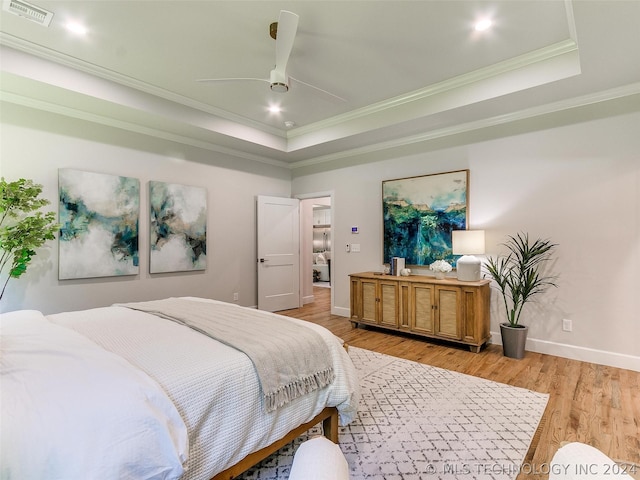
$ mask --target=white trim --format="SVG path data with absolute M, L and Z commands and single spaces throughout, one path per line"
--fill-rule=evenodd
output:
M 640 82 L 630 84 L 573 98 L 528 108 L 510 113 L 433 130 L 427 132 L 378 143 L 374 143 L 348 150 L 320 156 L 310 159 L 293 162 L 288 167 L 293 170 L 300 168 L 371 153 L 398 148 L 464 133 L 511 123 L 550 114 L 635 95 L 640 94 Z
M 263 124 L 136 79 L 28 41 L 4 32 L 0 32 L 0 43 L 17 50 L 127 87 L 205 112 L 211 115 L 266 132 L 272 135 L 290 140 L 311 133 L 363 119 L 377 113 L 384 113 L 393 108 L 425 99 L 496 77 L 565 55 L 577 52 L 578 46 L 573 36 L 569 38 L 533 51 L 438 83 L 337 116 L 287 131 Z M 567 13 L 570 33 L 574 30 L 571 4 L 567 3 Z M 291 151 L 291 146 L 289 142 L 285 151 Z
M 332 307 L 331 312 L 332 315 L 342 316 L 343 317 L 350 318 L 350 309 L 342 307 Z
M 636 371 L 640 372 L 640 357 L 590 348 L 542 340 L 538 339 L 528 338 L 526 345 L 526 350 L 533 352 L 557 356 L 565 358 L 625 369 Z M 491 332 L 491 342 L 495 344 L 502 345 L 500 332 Z
M 103 79 L 121 85 L 186 106 L 196 109 L 221 118 L 265 132 L 285 139 L 286 134 L 282 130 L 212 106 L 142 81 L 99 66 L 31 42 L 4 32 L 0 32 L 0 44 L 6 45 L 12 48 L 39 58 L 59 64 Z
M 0 101 L 61 115 L 68 117 L 87 121 L 132 132 L 199 148 L 235 157 L 283 168 L 290 169 L 290 164 L 285 162 L 255 155 L 237 149 L 221 146 L 214 143 L 200 140 L 196 138 L 166 131 L 136 123 L 129 122 L 92 113 L 79 110 L 75 108 L 51 103 L 46 101 L 0 90 Z
M 640 357 L 612 352 L 577 346 L 536 339 L 528 338 L 526 345 L 526 350 L 533 352 L 557 356 L 570 359 L 640 372 Z M 341 307 L 333 307 L 331 313 L 335 315 L 346 317 L 350 317 L 350 313 L 349 309 Z M 491 339 L 490 343 L 501 345 L 501 337 L 499 332 L 491 332 Z
M 293 197 L 302 200 L 314 198 L 318 198 L 331 197 L 333 202 L 333 196 L 334 192 L 332 189 L 331 191 L 327 191 L 314 193 L 311 193 L 297 194 Z
M 316 300 L 315 299 L 314 295 L 311 295 L 307 296 L 303 296 L 302 299 L 302 304 L 305 305 L 311 303 L 312 303 Z
M 333 246 L 335 243 L 335 234 L 334 230 L 335 226 L 335 205 L 334 190 L 320 192 L 296 194 L 292 197 L 299 200 L 303 200 L 317 198 L 323 198 L 330 197 L 331 224 L 330 228 L 330 232 L 332 244 L 332 259 L 335 258 L 333 254 L 334 253 Z M 332 314 L 335 304 L 335 288 L 332 287 L 335 285 L 335 267 L 336 263 L 334 262 L 334 266 L 330 273 L 330 284 L 332 288 L 330 290 L 330 307 Z M 299 252 L 300 256 L 300 265 L 303 264 L 301 248 Z M 302 238 L 302 221 L 300 224 L 300 235 Z M 301 282 L 304 281 L 301 274 Z
M 425 99 L 448 92 L 511 72 L 566 54 L 576 52 L 579 48 L 573 39 L 567 39 L 559 42 L 519 56 L 442 81 L 432 85 L 339 115 L 291 130 L 287 135 L 289 139 L 302 136 L 320 130 L 325 129 L 370 116 L 375 113 L 383 112 L 401 105 Z
M 440 138 L 524 120 L 621 98 L 640 94 L 640 82 L 524 109 L 514 112 L 443 128 L 428 131 L 424 133 L 366 145 L 338 152 L 290 162 L 286 158 L 286 154 L 294 150 L 291 142 L 300 136 L 301 127 L 284 135 L 279 129 L 265 129 L 263 125 L 252 123 L 248 125 L 235 116 L 228 118 L 213 108 L 170 92 L 156 90 L 155 86 L 138 84 L 135 80 L 104 69 L 98 69 L 70 57 L 58 55 L 48 49 L 22 41 L 0 31 L 0 44 L 76 71 L 86 73 L 129 89 L 140 91 L 191 110 L 193 114 L 203 112 L 219 119 L 224 119 L 268 135 L 279 143 L 263 145 L 285 155 L 284 159 L 261 157 L 237 148 L 218 147 L 212 142 L 196 138 L 183 130 L 168 132 L 161 129 L 119 120 L 104 115 L 91 113 L 41 100 L 27 98 L 15 93 L 3 92 L 2 100 L 67 116 L 125 129 L 159 138 L 166 138 L 180 143 L 292 170 L 334 161 L 405 147 Z M 466 87 L 484 79 L 495 77 L 499 72 L 504 73 L 528 66 L 544 59 L 553 59 L 569 54 L 578 54 L 572 39 L 556 44 L 501 64 L 452 79 L 385 102 L 381 105 L 372 105 L 366 108 L 367 114 L 385 113 L 392 109 L 415 101 L 428 100 L 429 96 L 445 94 L 457 88 Z M 241 139 L 259 145 L 264 144 L 259 141 L 209 128 L 212 132 Z M 341 116 L 326 120 L 333 123 L 341 120 Z M 202 121 L 194 126 L 203 129 Z M 348 115 L 361 114 L 365 113 L 356 111 Z M 146 114 L 158 115 L 154 111 Z

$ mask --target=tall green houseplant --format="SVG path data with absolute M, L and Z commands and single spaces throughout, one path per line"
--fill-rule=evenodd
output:
M 522 310 L 525 304 L 535 296 L 544 292 L 550 286 L 558 287 L 554 282 L 555 277 L 543 274 L 543 264 L 551 260 L 556 246 L 550 240 L 542 239 L 537 239 L 531 243 L 527 233 L 519 233 L 514 236 L 508 236 L 508 240 L 503 244 L 508 250 L 509 254 L 493 258 L 489 258 L 485 266 L 490 276 L 497 284 L 502 296 L 508 322 L 512 326 L 518 326 Z
M 56 216 L 55 212 L 44 212 L 35 211 L 51 203 L 46 199 L 39 198 L 42 191 L 42 185 L 35 184 L 30 180 L 22 178 L 14 182 L 6 182 L 3 176 L 0 181 L 0 274 L 6 275 L 0 294 L 0 300 L 3 296 L 7 285 L 11 278 L 19 278 L 26 270 L 28 265 L 36 254 L 36 250 L 48 240 L 53 240 L 60 226 L 55 222 Z M 9 271 L 4 273 L 7 266 Z
M 495 282 L 502 297 L 508 323 L 500 324 L 503 343 L 503 350 L 506 356 L 514 358 L 523 358 L 526 340 L 527 328 L 519 323 L 523 307 L 534 297 L 544 292 L 550 287 L 558 287 L 554 282 L 555 277 L 545 274 L 545 264 L 553 258 L 553 254 L 557 245 L 546 239 L 537 239 L 531 242 L 527 233 L 519 233 L 509 237 L 503 245 L 508 249 L 508 254 L 488 259 L 485 268 L 489 275 Z

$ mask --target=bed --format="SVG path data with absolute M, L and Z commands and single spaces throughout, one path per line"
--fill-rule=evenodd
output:
M 270 387 L 254 358 L 230 345 L 226 338 L 217 340 L 190 324 L 153 310 L 144 302 L 49 315 L 30 310 L 2 314 L 1 368 L 1 478 L 30 478 L 205 479 L 232 478 L 321 420 L 335 442 L 338 423 L 346 425 L 355 417 L 359 396 L 357 373 L 340 340 L 323 327 L 296 319 L 216 301 L 189 297 L 170 300 L 175 310 L 202 312 L 225 319 L 221 324 L 253 332 L 253 322 L 276 326 L 290 336 L 291 348 L 309 349 L 305 335 L 320 342 L 330 368 L 330 380 L 326 385 L 312 381 L 310 387 L 298 388 L 283 400 L 279 392 L 275 403 L 269 403 Z M 255 333 L 261 344 L 278 334 Z M 299 355 L 305 364 L 314 363 L 304 355 Z M 282 349 L 268 356 L 283 357 Z

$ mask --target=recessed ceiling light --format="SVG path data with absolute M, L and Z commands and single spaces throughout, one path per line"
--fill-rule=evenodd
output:
M 281 111 L 281 107 L 278 105 L 273 105 L 269 106 L 269 112 L 275 114 L 280 113 Z
M 285 121 L 284 124 L 286 128 L 291 128 L 295 126 L 295 122 L 291 121 Z
M 489 29 L 493 24 L 493 23 L 491 19 L 482 19 L 476 23 L 474 27 L 476 31 L 485 31 Z
M 87 28 L 83 25 L 77 22 L 69 21 L 65 26 L 66 29 L 73 33 L 77 35 L 85 35 L 87 32 Z

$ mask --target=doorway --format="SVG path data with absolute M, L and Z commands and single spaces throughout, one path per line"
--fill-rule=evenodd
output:
M 315 303 L 319 296 L 325 301 L 319 302 L 331 310 L 333 303 L 333 291 L 332 287 L 335 270 L 335 260 L 333 256 L 333 209 L 333 192 L 324 192 L 295 197 L 300 200 L 300 287 L 302 304 Z M 326 303 L 327 295 L 330 295 L 331 301 Z

